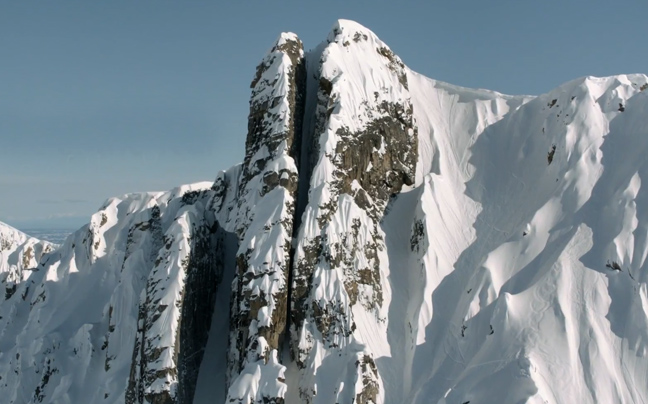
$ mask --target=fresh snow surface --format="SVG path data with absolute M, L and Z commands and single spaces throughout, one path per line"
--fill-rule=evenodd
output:
M 192 271 L 186 260 L 200 252 L 195 240 L 210 240 L 222 254 L 209 336 L 196 380 L 194 403 L 255 403 L 283 396 L 286 404 L 389 404 L 648 403 L 648 197 L 648 103 L 648 77 L 642 74 L 578 78 L 540 96 L 509 96 L 490 91 L 468 89 L 430 79 L 409 70 L 371 30 L 351 21 L 339 20 L 324 43 L 304 56 L 308 76 L 300 162 L 288 157 L 286 144 L 279 142 L 273 155 L 265 145 L 250 155 L 247 168 L 239 165 L 218 174 L 216 182 L 187 185 L 167 192 L 134 194 L 110 199 L 90 220 L 57 248 L 0 224 L 0 400 L 4 403 L 152 403 L 154 394 L 180 404 L 184 374 L 181 333 Z M 362 185 L 354 180 L 345 193 L 335 183 L 341 163 L 336 157 L 340 127 L 359 134 L 374 120 L 385 116 L 382 101 L 412 109 L 418 149 L 413 183 L 385 202 L 371 196 L 358 206 Z M 244 353 L 252 358 L 229 381 L 228 339 L 239 323 L 230 319 L 232 287 L 238 285 L 235 259 L 252 248 L 252 266 L 264 268 L 266 257 L 292 267 L 293 285 L 305 278 L 311 287 L 303 300 L 287 305 L 293 316 L 283 350 L 270 349 L 262 336 Z M 289 89 L 283 73 L 290 62 L 278 53 L 262 77 L 266 84 L 253 89 L 253 99 L 273 106 L 271 133 L 286 132 L 290 110 L 284 99 Z M 259 279 L 250 294 L 270 299 L 250 327 L 267 327 L 279 293 L 285 293 L 285 278 Z M 268 170 L 300 177 L 296 196 L 278 188 L 263 194 L 264 173 L 242 174 L 264 160 Z M 335 242 L 349 253 L 351 265 L 332 267 L 325 253 L 305 276 L 299 265 L 311 259 L 313 245 L 329 252 Z M 353 300 L 347 286 L 359 270 L 378 263 L 378 282 L 357 284 Z M 297 226 L 287 260 L 289 232 L 275 225 L 291 220 Z M 371 153 L 388 157 L 388 144 L 382 141 Z M 294 34 L 282 34 L 275 46 L 298 40 Z M 351 240 L 377 250 L 351 248 Z M 330 82 L 330 95 L 317 89 Z M 379 161 L 374 160 L 365 172 L 375 170 Z M 317 314 L 326 306 L 330 318 Z
M 640 90 L 648 82 L 645 75 L 577 79 L 535 99 L 458 88 L 409 73 L 410 85 L 419 131 L 421 182 L 416 188 L 397 197 L 383 223 L 390 259 L 390 283 L 393 289 L 387 338 L 392 354 L 377 360 L 386 390 L 385 402 L 434 403 L 640 403 L 648 400 L 646 345 L 648 334 L 646 271 L 646 200 L 640 182 L 648 173 L 644 157 L 648 143 L 648 93 Z M 620 272 L 605 266 L 619 263 Z M 555 144 L 552 162 L 548 165 L 548 156 Z M 426 148 L 435 156 L 426 158 Z

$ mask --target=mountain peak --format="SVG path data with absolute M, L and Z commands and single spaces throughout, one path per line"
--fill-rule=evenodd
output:
M 268 53 L 270 54 L 277 51 L 285 51 L 290 52 L 290 49 L 300 49 L 297 52 L 303 55 L 303 46 L 302 42 L 296 34 L 291 32 L 282 32 L 278 37 L 270 51 Z
M 336 35 L 342 34 L 349 35 L 354 35 L 358 32 L 360 35 L 364 34 L 368 36 L 371 35 L 375 37 L 376 35 L 370 29 L 355 21 L 346 19 L 338 19 L 333 25 L 331 29 L 331 34 Z
M 378 37 L 373 31 L 356 22 L 351 20 L 340 19 L 335 22 L 327 38 L 328 43 L 336 42 L 346 47 L 356 44 L 367 42 L 374 45 L 379 48 L 383 47 L 389 49 L 389 47 L 383 42 Z
M 50 254 L 33 239 L 0 224 L 0 357 L 0 395 L 10 403 L 196 404 L 217 403 L 353 404 L 633 402 L 648 402 L 648 304 L 648 192 L 645 183 L 648 176 L 648 77 L 639 75 L 576 79 L 538 97 L 513 96 L 445 84 L 412 72 L 372 31 L 352 20 L 337 20 L 326 42 L 308 53 L 295 33 L 281 33 L 258 66 L 252 85 L 244 162 L 218 174 L 216 182 L 183 186 L 167 192 L 134 194 L 109 199 L 86 224 Z

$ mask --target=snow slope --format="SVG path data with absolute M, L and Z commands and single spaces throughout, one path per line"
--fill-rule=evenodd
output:
M 404 386 L 395 396 L 406 397 L 406 402 L 575 402 L 644 402 L 647 394 L 645 347 L 646 324 L 645 243 L 641 211 L 641 179 L 645 166 L 642 152 L 646 148 L 648 95 L 644 91 L 648 79 L 643 74 L 602 78 L 583 78 L 566 84 L 511 111 L 473 136 L 471 127 L 454 128 L 453 134 L 464 138 L 455 143 L 431 134 L 439 145 L 439 172 L 426 175 L 423 185 L 393 205 L 409 218 L 386 218 L 385 228 L 395 228 L 411 222 L 411 246 L 394 238 L 394 257 L 407 257 L 409 282 L 398 281 L 411 297 L 394 308 L 397 319 L 402 312 L 412 326 L 411 354 L 395 355 L 387 363 L 395 362 L 403 374 L 395 375 L 394 386 Z M 420 98 L 435 98 L 434 84 L 417 87 L 428 92 Z M 417 120 L 429 119 L 431 129 L 437 127 L 428 111 Z M 425 280 L 410 276 L 418 269 Z M 454 146 L 466 141 L 470 148 Z
M 215 182 L 186 185 L 168 192 L 135 194 L 109 200 L 91 220 L 55 250 L 1 226 L 0 279 L 13 289 L 0 303 L 0 396 L 10 403 L 303 403 L 322 404 L 637 403 L 648 402 L 648 194 L 641 181 L 648 178 L 648 77 L 641 74 L 577 79 L 541 96 L 509 96 L 490 91 L 461 88 L 413 73 L 372 31 L 352 21 L 339 20 L 324 43 L 306 53 L 295 33 L 282 34 L 259 65 L 253 83 L 244 163 L 219 174 Z

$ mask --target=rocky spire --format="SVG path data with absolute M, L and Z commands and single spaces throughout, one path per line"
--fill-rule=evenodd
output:
M 240 242 L 237 258 L 237 272 L 232 288 L 231 321 L 228 373 L 230 382 L 229 399 L 238 402 L 260 401 L 277 402 L 282 398 L 285 385 L 282 380 L 283 367 L 278 364 L 278 351 L 283 340 L 287 322 L 290 257 L 298 182 L 298 167 L 305 75 L 303 45 L 293 33 L 283 33 L 258 67 L 252 86 L 245 160 L 243 164 L 238 197 L 238 216 L 236 229 Z M 262 372 L 272 374 L 271 383 L 276 387 L 257 390 L 248 388 L 249 375 L 255 373 L 259 367 L 268 368 Z
M 344 386 L 354 386 L 356 403 L 378 402 L 381 383 L 371 350 L 357 331 L 353 313 L 361 312 L 379 328 L 384 320 L 383 287 L 386 283 L 380 268 L 384 253 L 384 236 L 379 224 L 391 196 L 414 182 L 417 157 L 417 131 L 414 124 L 405 67 L 398 57 L 370 31 L 355 22 L 340 20 L 334 27 L 321 54 L 317 76 L 317 102 L 312 130 L 313 148 L 309 200 L 304 213 L 294 259 L 292 303 L 292 351 L 297 364 L 306 374 L 299 387 L 301 400 L 306 403 L 317 402 L 316 396 L 338 397 Z M 339 368 L 346 369 L 338 380 L 319 378 L 315 371 L 327 357 L 339 363 Z

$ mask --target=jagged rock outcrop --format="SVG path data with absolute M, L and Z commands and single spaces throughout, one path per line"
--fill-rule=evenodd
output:
M 285 391 L 283 367 L 276 363 L 275 367 L 267 364 L 276 361 L 284 337 L 288 313 L 288 300 L 291 245 L 298 187 L 298 157 L 303 113 L 305 76 L 303 45 L 295 35 L 283 33 L 259 66 L 252 84 L 246 153 L 237 200 L 238 213 L 236 230 L 241 244 L 237 256 L 237 272 L 232 288 L 231 323 L 228 373 L 231 387 L 228 397 L 229 402 L 281 402 Z M 266 383 L 275 384 L 273 388 L 254 391 L 242 386 L 249 383 L 248 378 L 261 370 L 272 375 Z
M 379 375 L 373 363 L 373 353 L 363 343 L 364 337 L 354 321 L 358 311 L 378 333 L 384 329 L 383 287 L 387 282 L 380 262 L 385 260 L 384 234 L 380 228 L 380 222 L 390 197 L 398 193 L 403 186 L 414 184 L 417 158 L 417 135 L 404 64 L 375 35 L 358 24 L 344 20 L 336 25 L 319 57 L 318 71 L 312 75 L 317 84 L 315 119 L 311 126 L 314 164 L 310 182 L 311 191 L 304 214 L 294 258 L 292 305 L 292 351 L 297 364 L 305 373 L 307 382 L 299 386 L 301 402 L 315 402 L 315 392 L 338 401 L 347 394 L 343 386 L 354 386 L 356 403 L 376 402 L 382 386 Z M 338 358 L 339 368 L 355 367 L 357 371 L 334 378 L 318 376 L 316 371 L 329 356 Z M 370 67 L 360 72 L 355 69 L 359 64 Z
M 134 233 L 144 231 L 149 233 L 153 244 L 151 251 L 157 254 L 147 262 L 152 263 L 146 284 L 141 294 L 137 319 L 137 329 L 126 396 L 126 403 L 144 403 L 167 404 L 192 402 L 204 348 L 207 343 L 215 296 L 223 277 L 223 262 L 228 252 L 224 243 L 227 235 L 209 208 L 215 193 L 212 189 L 187 191 L 174 201 L 178 206 L 173 222 L 164 233 L 159 205 L 153 204 L 148 220 L 135 224 L 128 232 L 127 249 L 139 249 L 136 240 L 143 240 Z M 112 356 L 108 354 L 105 367 L 109 369 Z M 106 340 L 106 348 L 110 348 L 110 336 Z M 109 325 L 109 333 L 116 327 Z M 109 314 L 114 310 L 110 305 Z
M 0 224 L 0 371 L 0 395 L 6 403 L 235 404 L 392 404 L 632 402 L 648 401 L 648 228 L 645 155 L 648 150 L 648 76 L 638 74 L 574 80 L 541 97 L 509 96 L 490 91 L 466 89 L 426 78 L 412 71 L 371 31 L 352 21 L 339 20 L 324 43 L 306 53 L 295 33 L 282 34 L 257 68 L 252 87 L 244 163 L 219 173 L 214 182 L 186 185 L 164 193 L 131 194 L 108 200 L 89 222 L 57 247 L 29 238 Z

